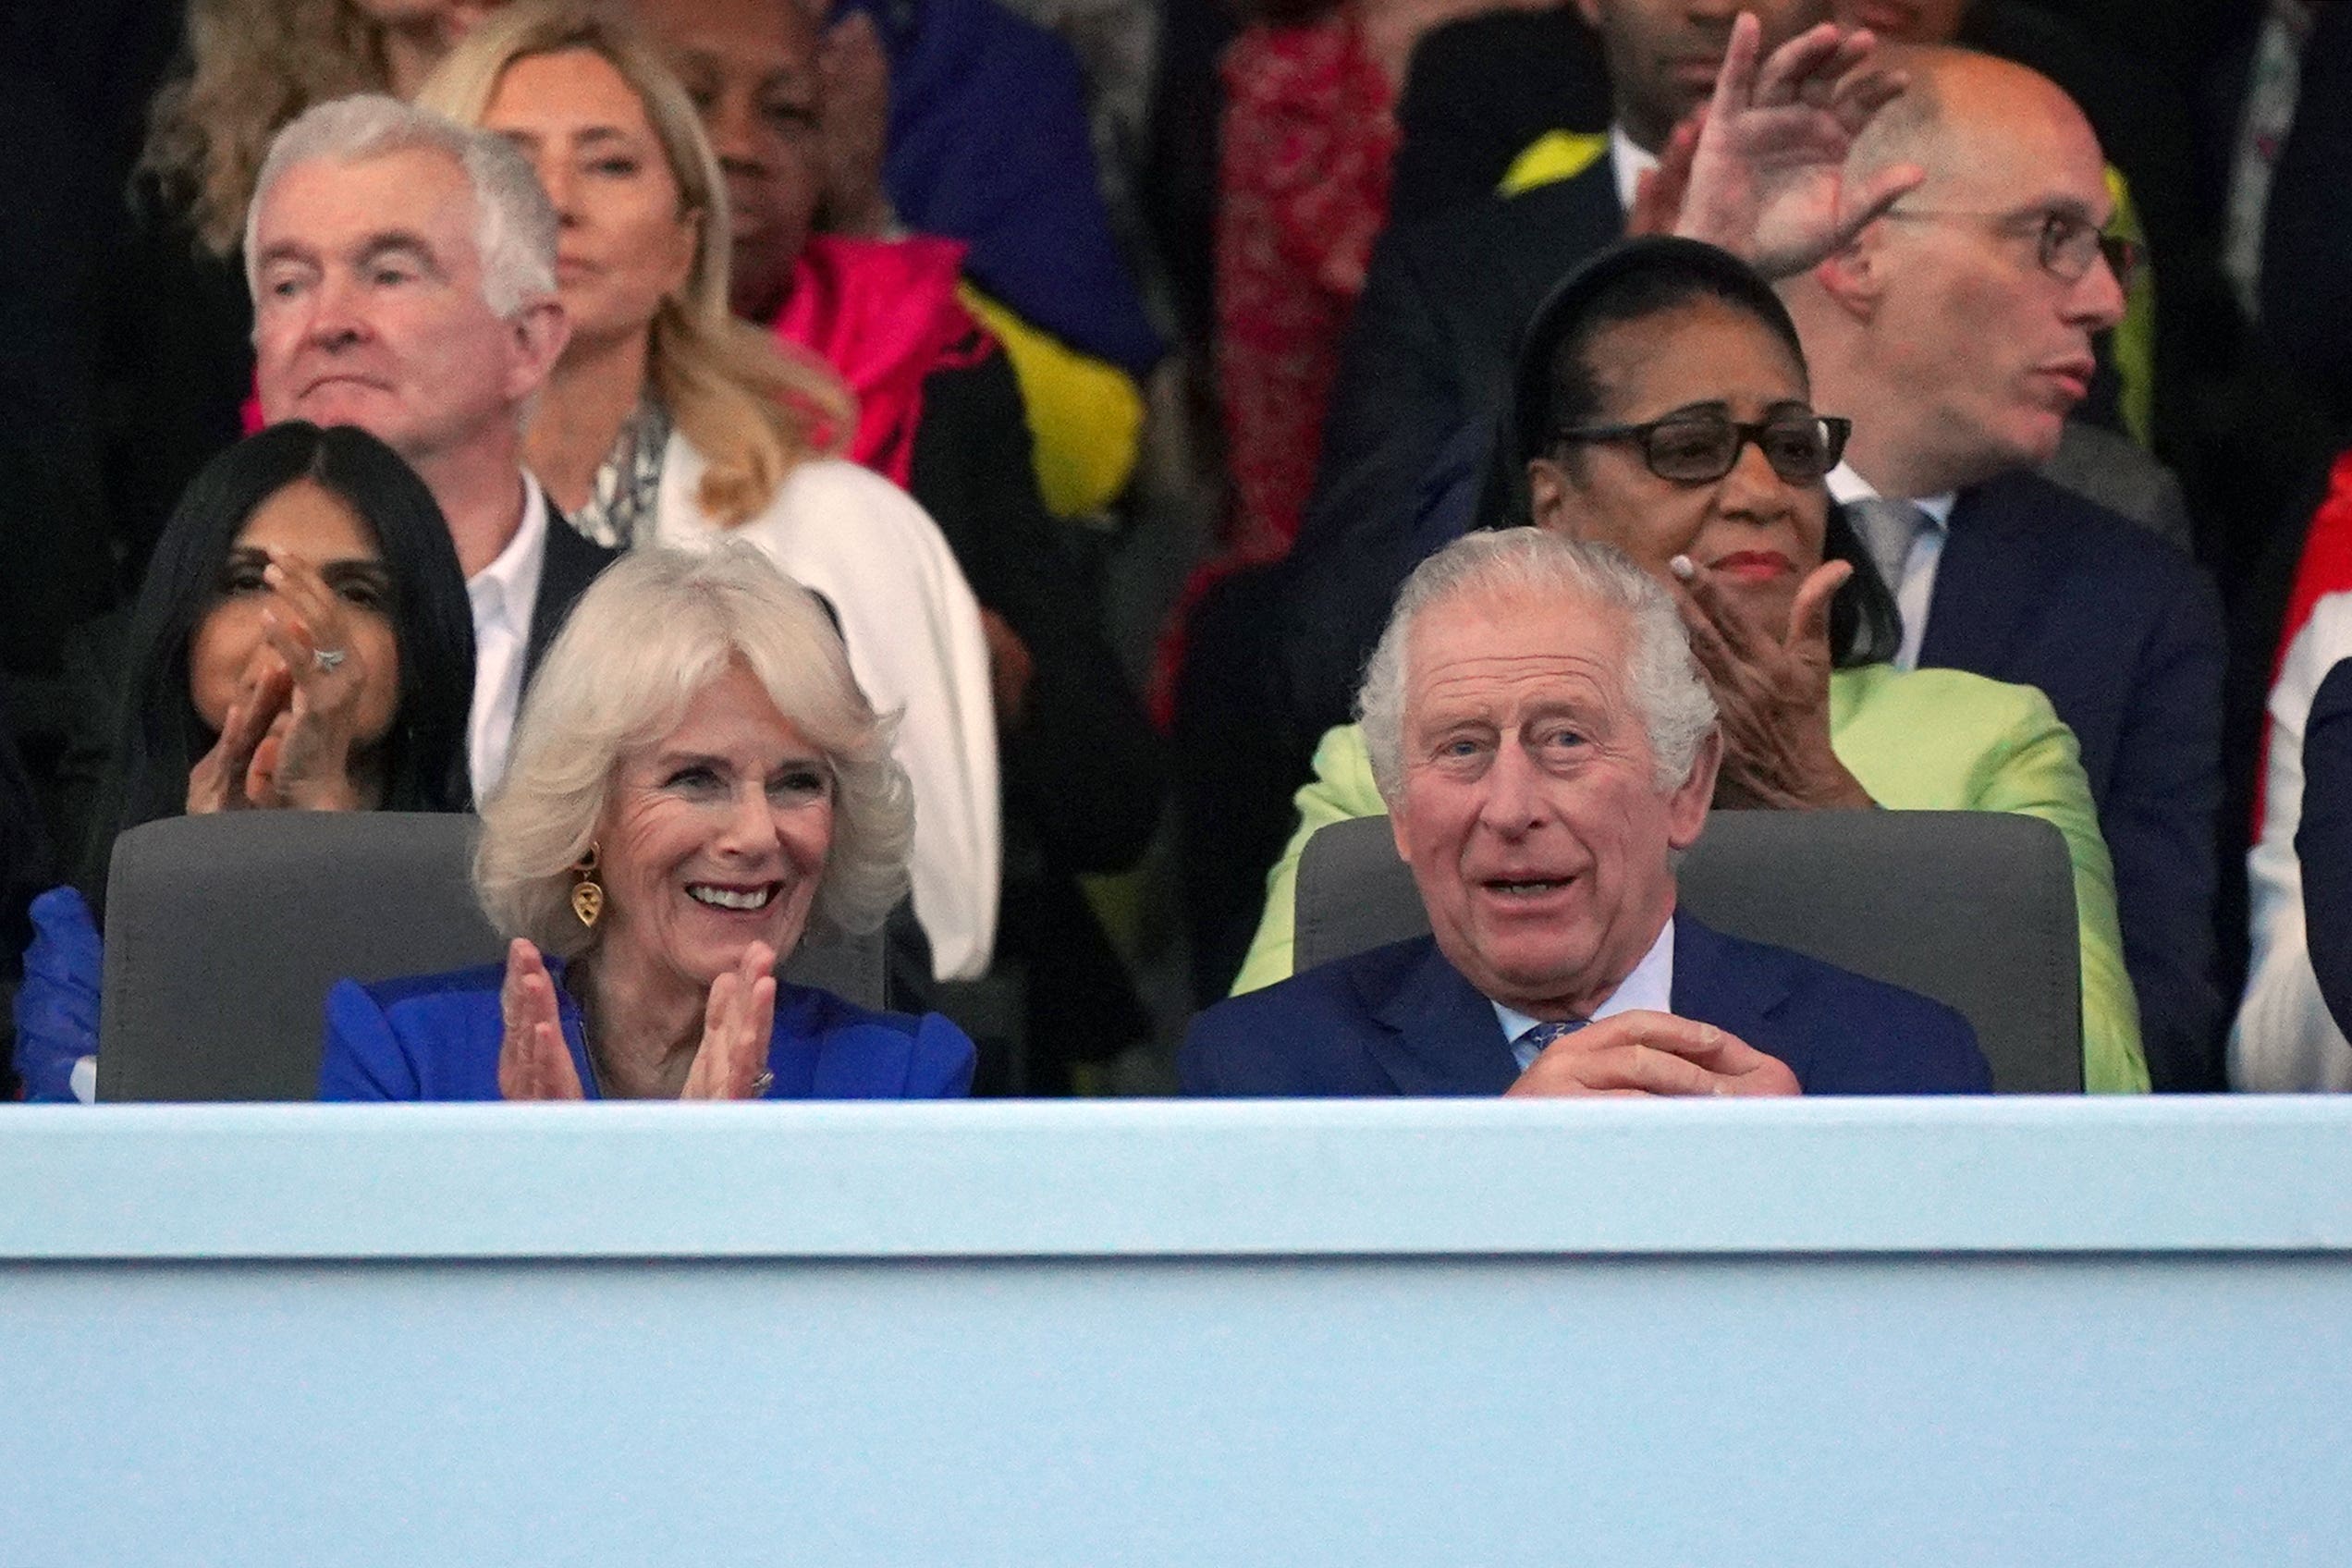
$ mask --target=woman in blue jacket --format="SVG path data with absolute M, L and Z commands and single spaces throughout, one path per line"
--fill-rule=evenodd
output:
M 873 1012 L 821 991 L 780 983 L 773 972 L 803 937 L 873 931 L 906 891 L 913 820 L 909 779 L 891 753 L 892 724 L 866 703 L 827 609 L 749 545 L 730 542 L 705 555 L 643 547 L 611 568 L 581 597 L 524 699 L 508 772 L 485 806 L 472 878 L 484 911 L 511 942 L 505 964 L 366 986 L 345 981 L 330 992 L 320 1094 L 324 1099 L 925 1098 L 965 1094 L 974 1063 L 973 1044 L 948 1020 Z

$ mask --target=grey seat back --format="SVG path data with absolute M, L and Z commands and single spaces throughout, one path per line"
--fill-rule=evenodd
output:
M 98 1079 L 100 1100 L 307 1100 L 315 1096 L 326 991 L 340 978 L 374 981 L 500 962 L 506 947 L 474 902 L 468 876 L 478 819 L 449 814 L 262 812 L 165 819 L 128 831 L 115 844 L 108 884 Z M 790 981 L 823 987 L 865 1007 L 885 1005 L 880 937 L 820 949 L 804 944 L 783 970 Z
M 1708 925 L 1735 937 L 1774 944 L 1944 1002 L 1970 1019 L 2001 1093 L 2078 1093 L 2082 1087 L 2079 939 L 2071 865 L 2063 834 L 2039 818 L 1995 812 L 1717 812 L 1678 871 L 1679 904 Z M 1296 877 L 1294 963 L 1299 970 L 1429 931 L 1409 868 L 1397 858 L 1387 816 L 1331 824 L 1309 840 Z

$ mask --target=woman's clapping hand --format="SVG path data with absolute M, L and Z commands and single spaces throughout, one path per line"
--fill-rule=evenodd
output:
M 248 666 L 240 699 L 230 706 L 214 746 L 190 770 L 186 809 L 191 815 L 246 809 L 353 810 L 361 804 L 349 771 L 368 672 L 355 642 L 343 602 L 325 583 L 314 566 L 297 557 L 273 550 L 263 577 L 279 601 L 261 615 L 263 639 Z
M 708 991 L 703 1037 L 680 1097 L 686 1099 L 759 1098 L 765 1091 L 776 999 L 775 950 L 765 943 L 754 941 L 748 946 L 735 969 L 717 975 Z
M 1707 570 L 1680 556 L 1671 564 L 1680 590 L 1675 595 L 1697 660 L 1717 704 L 1725 747 L 1717 797 L 1719 805 L 1782 810 L 1867 808 L 1875 803 L 1831 747 L 1829 606 L 1836 592 L 1853 575 L 1850 564 L 1833 560 L 1813 570 L 1798 588 L 1784 634 L 1759 628 Z
M 503 1032 L 498 1066 L 498 1086 L 502 1097 L 510 1101 L 582 1100 L 585 1095 L 562 1032 L 554 982 L 534 945 L 519 937 L 510 943 L 500 999 Z
M 1641 181 L 1628 226 L 1631 233 L 1673 233 L 1707 241 L 1740 256 L 1770 280 L 1800 274 L 1840 250 L 1927 178 L 1925 167 L 1911 162 L 1893 163 L 1848 186 L 1844 165 L 1856 139 L 1874 117 L 1909 87 L 1908 74 L 1880 65 L 1876 40 L 1866 29 L 1847 31 L 1827 22 L 1802 33 L 1763 58 L 1760 23 L 1750 14 L 1735 19 L 1711 101 L 1677 127 L 1661 152 L 1660 165 Z

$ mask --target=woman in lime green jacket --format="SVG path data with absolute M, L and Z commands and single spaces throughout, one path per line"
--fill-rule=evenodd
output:
M 2149 1081 L 2115 914 L 2112 870 L 2074 738 L 2040 691 L 1949 669 L 1902 671 L 1887 661 L 1901 640 L 1896 607 L 1846 519 L 1830 507 L 1823 479 L 1843 445 L 1846 422 L 1813 414 L 1797 334 L 1770 288 L 1731 256 L 1687 240 L 1642 239 L 1608 252 L 1563 282 L 1531 322 L 1499 441 L 1509 453 L 1477 500 L 1479 526 L 1529 524 L 1616 545 L 1673 587 L 1721 714 L 1726 753 L 1716 808 L 2002 810 L 2039 816 L 2061 829 L 2073 863 L 2080 933 L 2086 1086 L 2092 1091 L 2146 1091 Z M 1306 839 L 1329 822 L 1384 812 L 1357 727 L 1341 726 L 1322 738 L 1313 779 L 1297 793 L 1301 823 L 1268 880 L 1268 901 L 1235 992 L 1268 985 L 1291 974 L 1294 873 Z

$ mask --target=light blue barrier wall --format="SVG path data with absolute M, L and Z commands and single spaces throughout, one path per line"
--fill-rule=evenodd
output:
M 0 1566 L 23 1564 L 2344 1564 L 2352 1548 L 2352 1106 L 2309 1101 L 2009 1101 L 1660 1106 L 1482 1103 L 725 1108 L 98 1108 L 0 1113 Z

